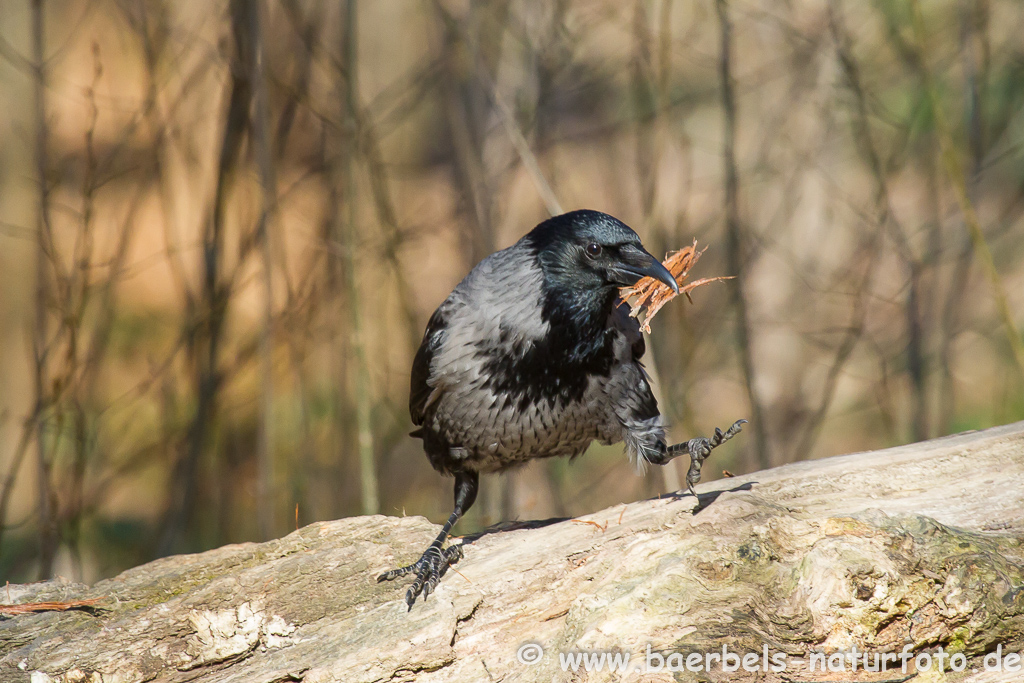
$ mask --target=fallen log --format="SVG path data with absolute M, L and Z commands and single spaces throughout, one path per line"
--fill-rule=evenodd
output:
M 896 448 L 793 464 L 698 486 L 699 502 L 686 494 L 609 507 L 578 520 L 535 522 L 465 538 L 465 556 L 427 601 L 406 611 L 403 582 L 376 584 L 379 572 L 413 560 L 438 529 L 422 517 L 361 517 L 316 523 L 272 542 L 227 546 L 199 554 L 163 558 L 88 587 L 60 580 L 9 587 L 10 603 L 84 603 L 72 609 L 0 616 L 0 680 L 16 682 L 280 681 L 698 681 L 1023 681 L 1024 667 L 1013 671 L 1014 657 L 1024 650 L 1024 422 Z M 886 671 L 864 671 L 872 655 L 881 655 Z M 600 654 L 620 656 L 593 670 Z M 946 673 L 937 671 L 940 646 Z

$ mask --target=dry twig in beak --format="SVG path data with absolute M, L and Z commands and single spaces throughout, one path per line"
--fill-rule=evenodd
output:
M 666 303 L 677 295 L 670 287 L 651 277 L 644 277 L 633 286 L 620 288 L 620 298 L 627 303 L 631 297 L 637 297 L 631 304 L 630 316 L 636 318 L 642 310 L 646 313 L 641 327 L 645 332 L 650 333 L 650 322 L 657 313 Z M 735 276 L 725 276 L 705 278 L 684 284 L 690 270 L 707 248 L 697 251 L 697 243 L 695 239 L 693 244 L 668 255 L 662 263 L 670 271 L 680 287 L 680 294 L 685 294 L 690 299 L 689 292 L 698 287 L 716 281 L 731 279 Z

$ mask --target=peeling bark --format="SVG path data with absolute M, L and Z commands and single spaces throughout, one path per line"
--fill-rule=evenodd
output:
M 586 516 L 595 525 L 558 521 L 528 523 L 467 538 L 465 556 L 428 600 L 405 612 L 403 582 L 376 584 L 379 572 L 413 560 L 437 531 L 425 518 L 360 517 L 313 524 L 274 542 L 228 546 L 204 553 L 164 558 L 89 587 L 60 580 L 9 587 L 12 603 L 100 599 L 93 609 L 0 617 L 0 681 L 119 682 L 154 681 L 603 681 L 607 680 L 900 681 L 900 670 L 883 673 L 812 673 L 795 661 L 814 651 L 898 652 L 908 643 L 916 653 L 940 646 L 969 657 L 965 674 L 919 674 L 917 681 L 1024 681 L 1024 672 L 971 673 L 999 643 L 1004 653 L 1024 651 L 1024 422 L 893 449 L 799 463 L 699 486 L 700 504 L 685 494 L 621 505 Z M 733 653 L 786 653 L 789 665 L 785 672 L 633 673 L 649 648 L 660 655 L 720 652 L 724 644 Z M 628 673 L 562 671 L 557 653 L 575 648 L 628 650 L 633 656 Z M 526 642 L 539 643 L 546 652 L 534 666 L 519 663 L 516 650 Z

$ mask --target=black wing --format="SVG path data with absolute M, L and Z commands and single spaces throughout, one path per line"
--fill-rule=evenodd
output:
M 409 405 L 412 422 L 417 426 L 422 425 L 427 402 L 433 390 L 429 383 L 432 360 L 442 345 L 447 328 L 447 317 L 444 303 L 431 317 L 427 325 L 423 340 L 414 358 L 411 375 L 410 401 Z M 418 435 L 418 430 L 413 435 Z
M 630 305 L 617 298 L 609 319 L 609 325 L 623 334 L 630 345 L 633 361 L 640 361 L 646 350 L 644 338 L 641 332 L 639 321 L 629 315 Z

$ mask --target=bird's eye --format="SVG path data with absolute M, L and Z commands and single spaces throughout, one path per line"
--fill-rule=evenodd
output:
M 587 245 L 585 250 L 587 255 L 591 258 L 596 258 L 600 256 L 602 252 L 602 246 L 596 243 L 591 243 Z

